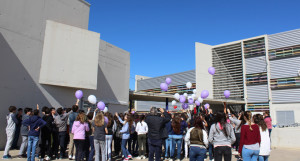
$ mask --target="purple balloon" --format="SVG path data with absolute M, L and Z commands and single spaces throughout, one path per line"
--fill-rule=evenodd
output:
M 209 67 L 208 69 L 208 73 L 212 75 L 216 74 L 215 73 L 215 68 L 213 67 Z
M 188 104 L 184 103 L 182 105 L 182 109 L 187 109 L 188 108 Z
M 161 82 L 160 87 L 162 91 L 167 91 L 168 89 L 168 85 L 166 83 L 162 83 Z
M 134 114 L 135 112 L 136 111 L 131 111 L 131 114 Z
M 209 96 L 209 92 L 207 90 L 203 90 L 201 93 L 201 98 L 204 99 L 208 97 Z
M 105 115 L 104 117 L 104 121 L 107 125 L 108 123 L 108 119 Z
M 225 98 L 229 98 L 230 96 L 230 91 L 229 90 L 225 90 L 224 93 Z
M 207 103 L 204 105 L 205 109 L 208 109 L 210 105 Z
M 181 95 L 179 99 L 179 102 L 184 103 L 186 101 L 186 97 L 182 95 Z
M 195 101 L 191 98 L 189 98 L 188 101 L 189 104 L 193 104 L 194 102 Z
M 200 106 L 201 103 L 197 100 L 195 102 L 196 106 Z
M 103 110 L 105 109 L 105 103 L 101 101 L 97 103 L 97 105 L 98 109 L 102 111 Z
M 170 85 L 172 81 L 172 79 L 168 77 L 167 77 L 165 81 L 167 85 Z
M 83 95 L 83 92 L 81 90 L 77 90 L 75 93 L 75 97 L 78 99 L 81 99 Z

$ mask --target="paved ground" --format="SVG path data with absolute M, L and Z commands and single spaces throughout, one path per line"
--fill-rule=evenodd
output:
M 277 149 L 273 149 L 270 156 L 269 161 L 300 161 L 300 149 L 293 149 L 283 148 L 275 148 Z M 17 160 L 15 161 L 27 160 L 25 159 L 20 159 L 14 158 L 17 156 L 18 152 L 18 150 L 14 150 L 10 152 L 10 156 L 11 154 L 13 157 L 12 161 Z M 141 160 L 133 159 L 133 161 L 147 161 L 145 160 Z M 232 161 L 236 161 L 235 157 L 233 155 L 232 159 L 233 157 Z M 1 159 L 3 155 L 3 151 L 0 152 L 1 157 Z M 66 161 L 69 159 L 65 159 L 61 161 Z M 187 160 L 182 160 L 185 161 L 189 161 Z M 115 159 L 118 160 L 120 159 Z M 207 159 L 206 161 L 208 161 Z

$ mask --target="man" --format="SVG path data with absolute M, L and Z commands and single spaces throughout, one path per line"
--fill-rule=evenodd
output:
M 152 107 L 150 110 L 150 114 L 146 117 L 145 122 L 147 123 L 148 127 L 148 135 L 149 155 L 149 161 L 153 161 L 154 159 L 154 153 L 155 155 L 155 159 L 156 161 L 160 161 L 161 154 L 162 150 L 163 138 L 162 132 L 163 134 L 163 128 L 165 124 L 171 120 L 170 116 L 164 109 L 160 108 L 159 111 L 163 114 L 162 117 L 158 114 L 157 109 L 156 107 Z
M 27 158 L 26 152 L 27 148 L 28 140 L 28 136 L 29 128 L 26 126 L 22 125 L 21 128 L 22 143 L 20 149 L 18 158 Z M 22 118 L 23 122 L 24 121 L 30 118 L 30 117 L 32 113 L 32 108 L 30 108 L 26 107 L 24 110 L 24 114 L 25 113 L 23 117 Z
M 50 160 L 51 158 L 51 135 L 53 128 L 54 125 L 53 124 L 54 120 L 51 114 L 51 110 L 49 108 L 45 108 L 44 111 L 44 116 L 42 118 L 46 123 L 46 124 L 41 130 L 41 140 L 42 138 L 41 145 L 41 158 L 44 158 L 46 154 L 46 161 Z
M 9 156 L 9 151 L 11 147 L 13 140 L 15 134 L 16 124 L 18 124 L 18 121 L 16 117 L 16 110 L 17 110 L 15 106 L 10 106 L 9 109 L 9 113 L 6 118 L 7 120 L 6 132 L 7 136 L 7 140 L 4 152 L 4 155 L 2 159 L 10 159 L 12 158 L 10 154 Z
M 20 131 L 22 123 L 23 108 L 22 110 L 22 108 L 18 108 L 16 117 L 18 121 L 18 123 L 16 125 L 15 133 L 11 149 L 18 149 L 18 145 L 17 147 Z

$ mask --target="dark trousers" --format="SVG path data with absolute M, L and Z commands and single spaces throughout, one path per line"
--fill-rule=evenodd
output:
M 65 157 L 65 149 L 66 151 L 65 146 L 66 132 L 67 131 L 62 131 L 64 132 L 59 132 L 59 138 L 60 152 L 60 156 L 61 158 Z
M 209 143 L 209 149 L 208 147 L 209 151 L 209 158 L 210 160 L 214 159 L 214 155 L 213 152 L 214 154 L 214 149 L 213 144 Z
M 148 139 L 149 153 L 149 160 L 147 161 L 153 161 L 154 159 L 154 153 L 155 155 L 155 161 L 160 161 L 162 150 L 162 139 Z
M 142 135 L 138 135 L 138 142 L 139 152 L 139 156 L 145 155 L 146 147 L 146 134 L 140 134 Z
M 88 161 L 93 161 L 93 158 L 95 154 L 94 143 L 94 136 L 89 136 L 89 143 L 91 150 L 90 149 Z
M 235 133 L 236 140 L 235 144 L 236 150 L 237 152 L 239 150 L 240 138 L 240 133 Z
M 15 133 L 12 144 L 11 149 L 17 149 L 17 147 L 20 131 L 21 125 L 17 125 L 15 131 Z
M 54 155 L 55 158 L 58 158 L 58 148 L 59 146 L 58 133 L 59 132 L 56 131 L 52 132 L 52 140 L 53 138 L 52 142 L 51 151 L 51 155 Z
M 114 147 L 115 155 L 118 155 L 120 153 L 121 149 L 121 145 L 120 144 L 122 140 L 121 138 L 114 136 Z
M 137 133 L 133 133 L 135 134 L 130 134 L 130 137 L 128 141 L 128 150 L 131 154 L 135 154 L 137 150 L 137 141 L 138 137 L 137 139 Z
M 87 161 L 89 158 L 89 153 L 90 153 L 89 149 L 90 145 L 89 136 L 87 136 L 85 137 L 84 150 L 84 154 Z
M 81 161 L 83 158 L 84 148 L 85 140 L 80 140 L 74 139 L 74 143 L 76 148 L 76 152 L 75 159 L 77 161 Z
M 46 155 L 50 157 L 51 155 L 51 133 L 50 135 L 48 134 L 46 135 L 42 135 L 41 138 L 41 158 L 44 158 L 45 156 Z
M 215 147 L 214 150 L 214 160 L 217 161 L 222 161 L 222 157 L 224 156 L 224 161 L 231 161 L 232 156 L 231 149 L 229 146 L 218 146 L 220 147 Z

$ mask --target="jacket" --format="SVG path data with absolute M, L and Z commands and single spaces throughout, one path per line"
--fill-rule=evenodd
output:
M 251 124 L 252 130 L 251 132 L 249 125 L 242 125 L 241 130 L 240 142 L 239 149 L 239 153 L 242 153 L 242 149 L 244 145 L 250 145 L 259 143 L 260 145 L 261 139 L 260 135 L 259 126 L 257 124 L 253 124 L 252 126 Z
M 72 132 L 74 135 L 73 139 L 81 140 L 85 140 L 85 132 L 88 131 L 89 131 L 89 126 L 87 122 L 86 124 L 86 122 L 82 124 L 82 123 L 79 122 L 81 121 L 76 121 L 73 123 Z
M 266 116 L 264 120 L 266 124 L 268 129 L 272 129 L 272 120 L 270 116 L 267 116 L 267 118 Z
M 69 127 L 70 129 L 68 130 L 72 131 L 72 127 L 75 120 L 78 115 L 78 112 L 74 112 L 70 114 L 69 117 Z
M 148 130 L 148 128 L 147 124 L 143 121 L 142 122 L 138 122 L 136 127 L 136 131 L 138 135 L 145 134 L 147 134 Z
M 46 125 L 43 127 L 41 133 L 42 131 L 41 137 L 43 138 L 48 136 L 49 138 L 51 135 L 52 131 L 54 127 L 55 126 L 53 122 L 54 122 L 53 116 L 49 115 L 45 115 L 41 118 L 46 122 Z
M 241 120 L 236 119 L 238 118 L 233 118 L 229 113 L 229 118 L 232 123 L 235 124 L 235 133 L 240 133 L 241 132 L 241 128 L 240 123 L 241 125 Z
M 181 121 L 180 126 L 181 126 L 180 129 L 180 133 L 178 134 L 174 132 L 173 127 L 172 130 L 172 135 L 183 135 L 183 134 L 185 131 L 187 127 L 187 123 L 185 121 Z M 171 126 L 172 128 L 172 125 Z
M 162 139 L 162 131 L 165 124 L 171 120 L 170 115 L 166 112 L 164 112 L 164 117 L 161 117 L 157 115 L 148 115 L 145 120 L 148 126 L 148 138 L 151 139 Z
M 233 128 L 232 127 L 230 124 L 226 123 L 224 128 L 225 128 L 226 131 L 228 136 L 226 137 L 223 131 L 221 131 L 220 126 L 219 128 L 218 123 L 216 123 L 211 126 L 209 134 L 209 139 L 208 137 L 209 142 L 213 144 L 215 146 L 221 145 L 224 146 L 231 146 L 236 140 Z
M 22 123 L 21 128 L 21 132 L 20 130 L 21 136 L 28 136 L 28 134 L 29 130 L 27 126 L 24 126 Z M 29 119 L 30 117 L 31 116 L 26 114 L 24 115 L 23 115 L 22 119 L 24 120 L 22 121 Z
M 267 129 L 264 131 L 263 132 L 261 127 L 260 130 L 260 134 L 261 138 L 260 147 L 260 151 L 259 155 L 266 156 L 270 155 L 271 149 L 269 133 L 268 129 Z
M 207 134 L 205 130 L 197 129 L 196 129 L 193 127 L 191 128 L 187 131 L 185 138 L 185 141 L 190 141 L 190 146 L 195 146 L 199 147 L 204 148 L 208 147 L 208 141 Z M 202 136 L 201 133 L 199 136 L 199 130 L 203 131 L 202 132 Z
M 71 110 L 70 112 L 62 114 L 63 115 L 59 115 L 54 118 L 54 123 L 55 121 L 56 127 L 57 127 L 59 132 L 62 132 L 67 131 L 67 125 L 68 117 L 72 112 Z
M 7 120 L 7 124 L 6 131 L 10 130 L 15 131 L 16 127 L 16 125 L 18 122 L 17 117 L 16 119 L 16 114 L 12 113 L 9 113 L 6 118 Z
M 125 125 L 122 126 L 122 130 L 121 128 L 120 133 L 122 133 L 122 139 L 129 139 L 130 137 L 129 127 L 129 123 L 128 122 L 124 123 L 126 122 L 124 121 L 119 117 L 118 116 L 119 121 L 123 124 Z
M 42 128 L 46 125 L 46 123 L 41 117 L 34 115 L 32 116 L 28 119 L 23 121 L 22 124 L 25 126 L 30 126 L 30 129 L 28 133 L 28 136 L 36 136 L 38 137 Z M 39 130 L 37 132 L 36 130 L 39 126 Z

